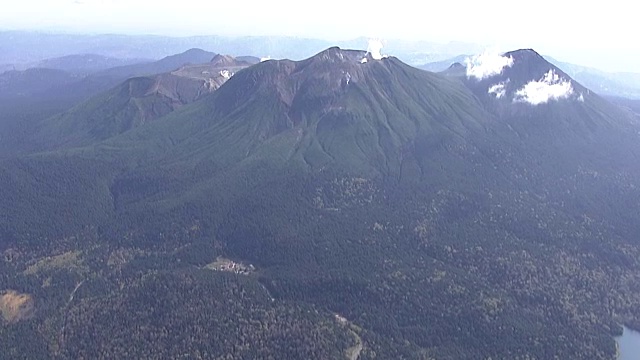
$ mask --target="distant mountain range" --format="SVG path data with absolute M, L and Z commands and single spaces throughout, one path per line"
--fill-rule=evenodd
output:
M 531 49 L 474 56 L 465 65 L 454 63 L 437 73 L 414 68 L 394 56 L 331 47 L 301 61 L 222 56 L 196 49 L 152 63 L 115 68 L 85 76 L 81 82 L 98 92 L 56 115 L 34 120 L 20 138 L 0 127 L 5 154 L 0 166 L 0 352 L 10 357 L 75 359 L 82 358 L 387 359 L 616 359 L 615 337 L 627 326 L 640 329 L 640 221 L 640 120 L 633 100 L 613 104 Z M 31 92 L 33 79 L 24 71 L 5 92 L 21 84 Z M 45 96 L 30 92 L 12 98 L 26 100 Z M 0 124 L 15 123 L 14 116 L 6 116 Z
M 623 107 L 627 108 L 640 116 L 640 99 L 631 99 L 616 97 L 607 97 L 610 101 L 619 105 Z
M 41 146 L 50 147 L 54 146 L 77 147 L 93 143 L 122 133 L 161 117 L 185 105 L 196 101 L 217 89 L 239 71 L 260 61 L 245 56 L 246 62 L 229 56 L 215 55 L 210 62 L 184 65 L 172 71 L 158 74 L 132 77 L 107 92 L 100 94 L 46 122 L 28 139 L 33 140 L 40 139 Z M 145 70 L 160 69 L 164 70 L 167 62 L 174 65 L 173 61 L 190 55 L 185 53 L 181 56 L 168 58 L 151 66 L 145 66 Z
M 178 38 L 162 36 L 94 35 L 53 34 L 17 31 L 0 31 L 0 49 L 7 49 L 0 54 L 0 73 L 9 70 L 23 70 L 27 68 L 38 67 L 63 70 L 74 73 L 90 73 L 118 66 L 153 61 L 150 59 L 160 59 L 192 48 L 215 49 L 221 53 L 262 57 L 285 58 L 296 60 L 308 57 L 332 45 L 332 42 L 322 40 L 287 37 L 240 37 L 202 36 Z M 386 44 L 384 50 L 408 63 L 430 71 L 442 71 L 455 62 L 463 62 L 467 56 L 458 54 L 473 54 L 483 52 L 483 47 L 479 45 L 455 42 L 444 44 L 421 41 L 390 40 Z M 602 95 L 632 98 L 640 98 L 640 74 L 628 73 L 608 73 L 595 69 L 563 62 L 547 57 L 553 63 L 589 88 Z M 337 43 L 345 48 L 358 48 L 367 43 L 368 39 L 358 38 Z
M 611 73 L 602 71 L 592 68 L 557 61 L 551 57 L 547 57 L 550 61 L 566 71 L 570 75 L 597 93 L 608 96 L 614 96 L 637 99 L 640 99 L 640 74 L 636 73 Z
M 40 121 L 50 116 L 63 112 L 76 105 L 95 96 L 101 96 L 111 100 L 107 106 L 91 100 L 86 110 L 74 109 L 72 113 L 87 117 L 86 121 L 94 117 L 89 111 L 105 111 L 101 116 L 110 113 L 117 118 L 117 111 L 127 111 L 137 108 L 141 118 L 136 120 L 128 118 L 124 121 L 134 123 L 163 114 L 179 105 L 192 101 L 202 94 L 218 87 L 224 78 L 218 72 L 225 69 L 218 69 L 216 63 L 209 63 L 217 54 L 198 49 L 191 49 L 183 53 L 169 56 L 158 61 L 119 66 L 83 75 L 77 72 L 39 68 L 28 69 L 23 71 L 10 71 L 0 74 L 0 108 L 5 110 L 0 112 L 0 134 L 5 134 L 0 143 L 0 156 L 31 148 L 34 143 L 24 142 L 26 138 L 36 138 L 40 130 L 36 130 Z M 239 68 L 259 61 L 259 59 L 245 56 L 235 65 L 230 67 L 232 72 Z M 142 96 L 133 102 L 131 97 Z M 199 67 L 188 64 L 205 64 Z M 214 73 L 204 74 L 207 69 Z M 111 93 L 100 94 L 110 89 Z M 61 143 L 62 137 L 55 142 Z M 126 83 L 122 82 L 131 79 Z
M 149 63 L 154 61 L 146 59 L 122 59 L 93 54 L 79 54 L 77 55 L 70 55 L 42 60 L 32 64 L 26 64 L 22 66 L 27 69 L 32 68 L 42 68 L 60 70 L 75 74 L 85 75 L 106 70 L 112 68 L 136 64 Z
M 71 54 L 92 54 L 119 59 L 158 59 L 193 48 L 210 49 L 222 53 L 236 56 L 251 55 L 259 57 L 286 58 L 296 60 L 306 58 L 335 44 L 331 41 L 291 37 L 241 37 L 207 36 L 183 37 L 120 35 L 93 35 L 51 34 L 36 32 L 12 31 L 0 31 L 0 64 L 4 64 L 0 68 L 10 69 L 15 66 L 19 69 L 22 64 L 32 64 L 46 59 L 62 57 Z M 385 51 L 413 64 L 420 64 L 430 61 L 446 59 L 460 53 L 476 53 L 483 49 L 478 45 L 456 42 L 442 44 L 420 41 L 391 40 L 385 43 Z M 340 46 L 348 48 L 360 48 L 367 45 L 368 38 L 358 38 L 353 40 L 337 42 Z
M 186 64 L 198 64 L 208 62 L 217 54 L 198 49 L 191 49 L 179 54 L 169 56 L 157 61 L 137 63 L 106 68 L 99 71 L 73 71 L 74 63 L 83 57 L 70 56 L 62 58 L 43 61 L 42 64 L 58 64 L 53 68 L 44 68 L 36 67 L 21 71 L 13 70 L 0 74 L 0 98 L 7 98 L 25 96 L 32 96 L 49 92 L 70 95 L 89 96 L 99 91 L 107 89 L 130 77 L 155 74 L 172 71 Z M 65 65 L 59 62 L 72 61 Z

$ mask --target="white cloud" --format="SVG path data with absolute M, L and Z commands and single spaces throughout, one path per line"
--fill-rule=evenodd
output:
M 505 89 L 506 83 L 510 82 L 508 78 L 506 82 L 501 82 L 493 85 L 488 88 L 488 93 L 491 94 L 495 95 L 498 100 L 506 95 L 506 87 Z
M 480 80 L 501 74 L 505 67 L 512 67 L 514 60 L 511 56 L 507 57 L 497 53 L 486 51 L 484 53 L 470 57 L 465 60 L 467 77 L 474 77 L 478 80 Z
M 369 39 L 367 50 L 367 53 L 371 55 L 372 59 L 376 60 L 380 60 L 384 57 L 387 57 L 381 54 L 381 51 L 384 46 L 382 41 L 378 39 Z
M 541 80 L 535 81 L 531 81 L 515 93 L 514 102 L 525 102 L 533 105 L 537 105 L 545 103 L 551 100 L 556 100 L 568 98 L 569 96 L 573 94 L 573 88 L 571 82 L 562 78 L 552 69 L 545 74 Z

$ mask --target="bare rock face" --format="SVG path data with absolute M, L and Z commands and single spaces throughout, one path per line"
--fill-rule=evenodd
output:
M 0 311 L 4 320 L 9 323 L 15 323 L 29 318 L 33 315 L 35 308 L 35 302 L 32 296 L 28 294 L 20 293 L 14 290 L 6 290 L 0 297 Z

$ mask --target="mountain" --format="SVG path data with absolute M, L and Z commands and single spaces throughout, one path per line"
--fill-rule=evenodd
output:
M 6 71 L 13 70 L 15 70 L 15 66 L 11 64 L 0 64 L 0 74 Z
M 548 62 L 536 52 L 530 49 L 525 49 L 505 53 L 501 55 L 490 55 L 484 54 L 471 59 L 467 67 L 453 66 L 443 72 L 450 76 L 459 76 L 464 83 L 478 95 L 502 103 L 509 104 L 510 109 L 519 103 L 537 105 L 555 100 L 555 102 L 561 104 L 560 99 L 576 100 L 580 103 L 585 103 L 585 95 L 593 100 L 597 97 L 559 68 Z M 454 69 L 465 69 L 465 72 L 454 71 Z
M 631 99 L 616 97 L 607 97 L 607 99 L 614 103 L 626 108 L 639 115 L 640 115 L 640 100 Z
M 80 76 L 59 70 L 39 68 L 35 68 L 22 71 L 11 70 L 0 74 L 0 159 L 7 154 L 14 154 L 16 150 L 21 147 L 23 139 L 33 133 L 33 125 L 55 114 L 65 110 L 72 106 L 78 101 L 75 94 L 59 91 L 61 89 L 81 81 Z
M 0 56 L 0 63 L 17 64 L 31 63 L 50 58 L 62 57 L 71 54 L 95 54 L 114 58 L 127 59 L 159 59 L 182 52 L 191 48 L 214 49 L 222 53 L 227 53 L 236 55 L 245 54 L 251 54 L 257 56 L 270 56 L 278 58 L 288 57 L 299 58 L 305 57 L 329 45 L 328 41 L 291 37 L 269 37 L 265 36 L 247 37 L 206 36 L 178 37 L 143 35 L 126 35 L 104 34 L 92 35 L 51 33 L 24 31 L 0 31 L 0 47 L 4 50 Z
M 88 75 L 82 74 L 87 68 L 83 70 L 72 63 L 61 65 L 65 61 L 71 59 L 77 60 L 77 56 L 52 60 L 49 64 L 64 68 L 75 68 L 79 71 L 69 71 L 53 68 L 30 68 L 22 71 L 12 70 L 0 74 L 0 98 L 10 98 L 21 97 L 26 98 L 45 97 L 66 98 L 78 101 L 110 88 L 130 77 L 159 74 L 172 71 L 188 64 L 208 63 L 216 54 L 197 49 L 192 49 L 183 53 L 170 56 L 154 62 L 144 63 L 137 63 L 130 65 L 114 67 Z
M 167 57 L 158 61 L 121 66 L 88 74 L 72 73 L 54 69 L 34 68 L 21 71 L 10 71 L 0 74 L 0 134 L 12 134 L 2 136 L 3 140 L 0 144 L 0 158 L 37 148 L 42 148 L 43 144 L 59 144 L 65 140 L 61 138 L 50 141 L 39 140 L 33 143 L 34 138 L 38 139 L 42 126 L 41 122 L 49 117 L 65 111 L 117 86 L 129 78 L 170 72 L 190 64 L 208 63 L 216 54 L 197 49 L 192 49 L 183 53 Z M 116 108 L 104 111 L 115 116 L 118 111 L 131 111 L 125 106 L 124 95 L 110 99 Z M 158 109 L 150 111 L 144 110 L 152 117 L 162 114 L 176 106 L 157 103 Z M 201 86 L 196 80 L 186 82 L 191 84 L 187 86 L 180 79 L 181 85 L 172 92 L 184 92 L 189 88 Z M 99 100 L 93 102 L 81 116 L 92 116 L 91 109 L 96 112 Z M 125 116 L 127 122 L 136 123 L 136 113 Z M 51 132 L 60 134 L 66 132 L 61 122 L 61 128 Z M 182 104 L 193 99 L 190 98 L 181 100 Z M 117 94 L 123 94 L 121 90 L 112 90 Z M 149 107 L 157 102 L 149 100 Z M 248 60 L 256 62 L 255 58 L 247 57 Z M 81 132 L 87 129 L 76 129 Z M 166 80 L 168 85 L 172 80 Z
M 181 37 L 141 35 L 125 35 L 103 34 L 91 35 L 67 34 L 21 31 L 0 31 L 0 46 L 4 51 L 0 55 L 0 63 L 21 65 L 71 54 L 93 54 L 122 59 L 158 59 L 184 51 L 190 48 L 215 49 L 219 52 L 236 55 L 249 54 L 260 57 L 285 58 L 298 60 L 306 58 L 326 48 L 335 44 L 327 40 L 282 36 L 203 36 Z M 400 39 L 387 39 L 384 50 L 411 64 L 422 64 L 426 62 L 443 60 L 462 53 L 475 53 L 483 50 L 482 45 L 458 42 L 438 43 Z M 369 38 L 357 38 L 337 43 L 343 47 L 365 47 Z
M 130 78 L 164 73 L 173 71 L 183 66 L 190 64 L 199 64 L 208 62 L 217 54 L 198 49 L 191 49 L 184 52 L 166 57 L 154 62 L 146 63 L 138 63 L 130 65 L 116 67 L 90 74 L 76 83 L 71 84 L 59 91 L 66 93 L 83 94 L 82 100 L 89 98 L 91 96 L 115 87 L 123 81 Z
M 89 61 L 92 57 L 73 56 L 43 61 L 43 65 L 52 65 L 52 68 L 32 68 L 21 71 L 13 70 L 0 74 L 0 97 L 41 95 L 47 93 L 69 94 L 75 97 L 78 93 L 89 94 L 95 94 L 97 88 L 109 87 L 130 77 L 162 73 L 171 71 L 188 64 L 197 64 L 209 62 L 216 54 L 197 49 L 192 49 L 182 53 L 170 56 L 154 62 L 144 63 L 138 63 L 110 68 L 84 77 L 82 67 L 78 68 L 76 61 Z M 79 71 L 66 71 L 62 68 L 81 70 Z
M 30 97 L 37 96 L 41 94 L 64 86 L 78 81 L 79 77 L 64 71 L 60 70 L 41 68 L 35 68 L 24 71 L 8 71 L 0 74 L 0 98 Z
M 550 57 L 545 56 L 548 60 L 564 70 L 575 79 L 599 94 L 606 96 L 621 97 L 635 99 L 640 99 L 640 74 L 636 73 L 620 72 L 607 72 L 592 68 L 568 63 L 559 61 Z
M 54 147 L 76 147 L 89 144 L 109 138 L 154 120 L 197 100 L 216 90 L 237 72 L 251 65 L 250 62 L 238 60 L 230 56 L 216 55 L 207 63 L 181 66 L 174 71 L 155 75 L 130 78 L 107 92 L 99 94 L 67 111 L 44 122 L 25 142 L 34 143 L 36 148 L 47 149 Z M 255 63 L 260 60 L 248 58 L 246 59 Z
M 456 63 L 463 64 L 466 59 L 470 57 L 469 55 L 460 55 L 447 59 L 439 61 L 431 62 L 424 64 L 416 66 L 421 69 L 433 72 L 441 72 L 446 70 L 452 65 Z
M 234 58 L 239 61 L 251 64 L 255 64 L 261 61 L 261 59 L 253 56 L 238 56 Z
M 503 116 L 520 118 L 524 115 L 530 115 L 532 109 L 545 112 L 562 110 L 563 115 L 570 124 L 564 124 L 575 131 L 579 125 L 587 125 L 589 116 L 598 113 L 602 119 L 590 121 L 589 127 L 605 124 L 612 126 L 621 118 L 629 118 L 627 114 L 575 80 L 558 67 L 546 61 L 541 55 L 530 49 L 526 49 L 488 57 L 480 56 L 473 60 L 465 67 L 459 65 L 450 67 L 444 74 L 460 78 L 477 96 L 483 98 L 484 105 L 493 107 L 493 111 Z M 494 62 L 505 61 L 499 71 Z M 592 112 L 585 112 L 584 107 L 588 107 Z M 557 122 L 551 126 L 557 126 L 561 124 Z M 572 112 L 572 116 L 567 115 Z
M 7 303 L 24 299 L 0 329 L 0 346 L 5 354 L 38 358 L 146 357 L 319 358 L 399 359 L 530 358 L 616 359 L 615 337 L 625 325 L 638 329 L 640 250 L 638 242 L 640 126 L 636 116 L 594 94 L 532 50 L 520 50 L 490 58 L 475 58 L 467 68 L 457 64 L 441 75 L 414 68 L 396 58 L 363 51 L 330 48 L 302 61 L 270 60 L 242 69 L 217 90 L 142 126 L 132 127 L 113 137 L 89 139 L 79 147 L 26 155 L 0 162 L 0 252 L 0 286 Z
M 53 58 L 46 59 L 36 63 L 35 66 L 28 66 L 31 67 L 53 69 L 65 71 L 71 73 L 84 75 L 101 71 L 116 67 L 131 65 L 142 63 L 150 63 L 150 60 L 138 59 L 122 59 L 116 58 L 93 54 L 76 54 Z
M 194 48 L 181 53 L 165 57 L 155 62 L 135 64 L 115 67 L 92 75 L 88 77 L 88 81 L 97 81 L 110 78 L 119 81 L 132 77 L 139 76 L 158 74 L 172 71 L 188 64 L 199 64 L 208 62 L 217 54 L 200 49 Z
M 601 71 L 597 69 L 559 61 L 548 56 L 544 56 L 544 58 L 561 69 L 567 74 L 586 87 L 601 95 L 606 96 L 629 98 L 633 99 L 640 98 L 640 74 L 630 73 L 614 73 Z M 424 70 L 435 72 L 445 71 L 449 66 L 455 63 L 459 63 L 463 64 L 470 56 L 464 55 L 460 55 L 445 60 L 427 63 L 418 67 Z

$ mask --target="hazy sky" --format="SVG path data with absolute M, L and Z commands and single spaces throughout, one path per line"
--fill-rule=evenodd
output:
M 288 35 L 332 39 L 346 39 L 364 36 L 388 39 L 401 38 L 442 42 L 455 41 L 475 42 L 506 50 L 529 47 L 562 60 L 613 70 L 640 71 L 640 46 L 635 40 L 637 30 L 635 4 L 627 0 L 598 1 L 596 5 L 558 0 L 510 1 L 449 0 L 415 6 L 416 1 L 398 0 L 387 2 L 385 6 L 376 6 L 374 1 L 325 0 L 308 2 L 297 0 L 244 1 L 186 0 L 173 1 L 151 0 L 6 0 L 0 11 L 0 27 L 7 29 L 38 29 L 80 32 L 140 33 L 171 35 Z

